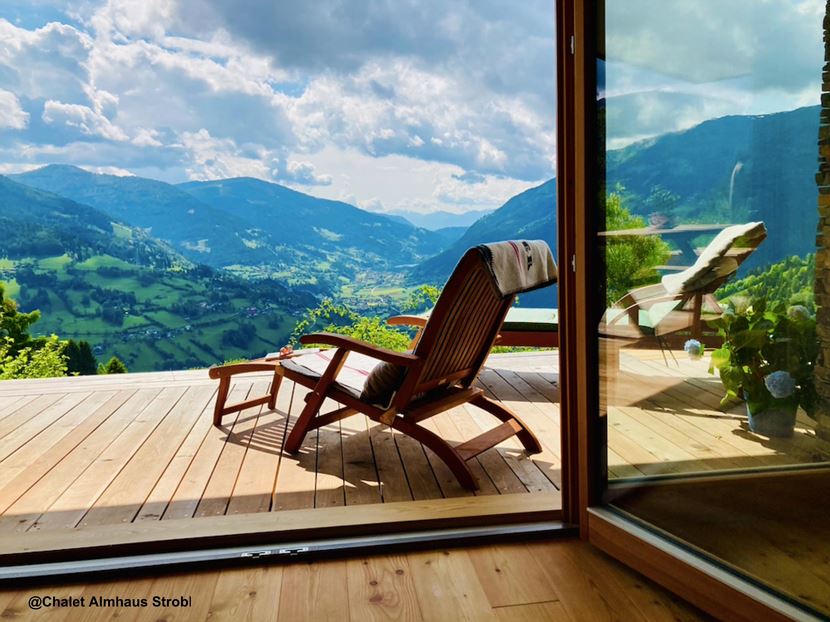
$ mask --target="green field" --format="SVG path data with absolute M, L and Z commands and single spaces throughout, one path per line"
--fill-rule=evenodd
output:
M 23 310 L 41 309 L 41 320 L 32 328 L 35 335 L 57 334 L 62 338 L 89 341 L 101 362 L 116 354 L 132 371 L 144 371 L 203 367 L 231 359 L 262 355 L 285 345 L 296 320 L 313 301 L 270 300 L 270 292 L 218 273 L 210 277 L 141 268 L 112 257 L 98 255 L 78 263 L 65 256 L 20 261 L 2 260 L 2 278 L 8 296 L 18 301 Z M 228 335 L 242 326 L 250 326 L 248 337 L 231 339 Z M 107 308 L 114 317 L 106 316 Z

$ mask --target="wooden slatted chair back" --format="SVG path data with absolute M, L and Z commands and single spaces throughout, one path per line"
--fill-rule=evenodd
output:
M 418 371 L 407 378 L 399 393 L 405 395 L 416 395 L 439 387 L 457 384 L 466 387 L 470 386 L 480 371 L 496 339 L 498 332 L 515 296 L 502 296 L 479 250 L 474 248 L 467 251 L 460 261 L 439 297 L 414 351 L 415 355 L 423 358 L 423 362 Z

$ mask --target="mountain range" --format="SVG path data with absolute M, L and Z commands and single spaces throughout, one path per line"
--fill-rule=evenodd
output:
M 316 198 L 279 185 L 249 178 L 230 179 L 208 182 L 191 182 L 177 186 L 154 180 L 135 177 L 94 174 L 73 166 L 52 165 L 11 177 L 15 181 L 83 203 L 130 224 L 163 241 L 192 261 L 218 268 L 230 269 L 244 276 L 281 278 L 291 285 L 309 285 L 319 293 L 327 293 L 337 285 L 340 278 L 352 278 L 358 272 L 370 270 L 394 270 L 403 265 L 411 265 L 441 250 L 446 242 L 442 235 L 340 202 Z
M 450 228 L 456 229 L 462 227 L 467 228 L 478 220 L 493 212 L 495 210 L 468 210 L 461 213 L 457 213 L 439 210 L 426 213 L 409 210 L 395 210 L 386 213 L 387 215 L 402 218 L 415 226 L 434 231 Z
M 427 283 L 442 283 L 447 278 L 466 249 L 480 244 L 508 239 L 541 239 L 546 241 L 556 256 L 556 180 L 552 179 L 543 184 L 525 191 L 509 199 L 502 207 L 478 220 L 466 230 L 462 236 L 445 250 L 420 264 L 410 271 L 408 279 L 411 284 Z M 556 287 L 550 287 L 520 296 L 520 304 L 530 306 L 556 306 Z
M 62 337 L 88 340 L 102 360 L 117 354 L 133 371 L 202 367 L 227 359 L 249 356 L 251 352 L 271 351 L 285 344 L 299 315 L 317 302 L 314 296 L 270 279 L 248 281 L 204 265 L 195 264 L 141 229 L 122 222 L 98 209 L 0 177 L 0 277 L 7 293 L 25 310 L 40 309 L 43 315 L 34 328 L 40 334 L 56 333 Z

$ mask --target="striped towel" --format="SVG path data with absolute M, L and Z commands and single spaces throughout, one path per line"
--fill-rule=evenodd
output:
M 558 271 L 549 246 L 542 240 L 519 240 L 485 244 L 477 247 L 481 253 L 503 296 L 534 290 L 557 282 Z

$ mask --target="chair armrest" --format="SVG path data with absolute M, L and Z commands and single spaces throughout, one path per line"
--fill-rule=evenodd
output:
M 273 372 L 278 361 L 276 358 L 273 362 L 257 361 L 252 361 L 213 366 L 208 369 L 208 374 L 211 379 L 218 379 L 224 377 L 232 376 L 238 374 L 256 372 L 269 371 Z
M 394 316 L 387 319 L 387 324 L 392 325 L 397 325 L 414 326 L 422 328 L 427 324 L 428 317 L 405 315 L 400 315 L 398 316 Z
M 420 357 L 407 353 L 398 352 L 370 344 L 354 338 L 342 335 L 329 333 L 312 333 L 301 337 L 300 342 L 304 344 L 316 344 L 327 345 L 359 353 L 390 363 L 406 366 L 411 366 L 420 361 Z

